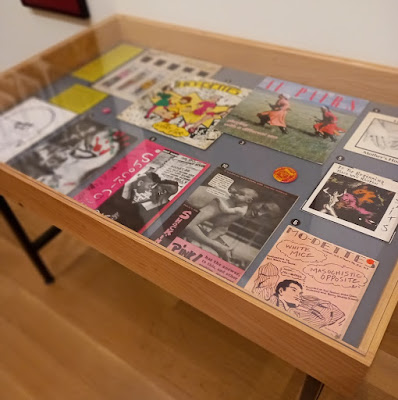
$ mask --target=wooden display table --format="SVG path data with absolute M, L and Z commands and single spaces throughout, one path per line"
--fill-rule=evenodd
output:
M 349 396 L 355 391 L 373 360 L 398 300 L 398 266 L 391 274 L 358 349 L 336 341 L 308 327 L 258 300 L 236 287 L 192 265 L 157 244 L 15 170 L 6 164 L 0 164 L 0 193 L 51 221 L 56 226 L 71 233 L 94 248 L 225 325 L 340 393 Z M 9 70 L 0 75 L 0 110 L 5 110 L 14 105 L 121 42 L 128 42 L 218 63 L 224 66 L 264 75 L 269 75 L 398 106 L 398 70 L 389 68 L 293 50 L 235 38 L 124 16 L 114 16 Z

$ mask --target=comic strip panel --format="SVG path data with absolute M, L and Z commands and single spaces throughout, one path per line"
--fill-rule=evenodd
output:
M 245 289 L 256 297 L 309 326 L 337 339 L 341 339 L 346 331 L 379 262 L 365 256 L 335 245 L 320 238 L 309 234 L 292 226 L 288 226 L 246 285 Z

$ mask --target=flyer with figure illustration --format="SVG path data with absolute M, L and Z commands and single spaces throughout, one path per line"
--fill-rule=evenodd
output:
M 134 102 L 151 91 L 159 90 L 170 81 L 184 78 L 188 79 L 195 78 L 206 79 L 211 77 L 220 70 L 221 66 L 201 60 L 186 57 L 153 49 L 147 49 L 139 55 L 98 82 L 93 87 L 103 92 Z
M 177 80 L 166 86 L 160 91 L 156 91 L 133 104 L 121 113 L 118 118 L 125 121 L 201 149 L 207 149 L 221 134 L 217 127 L 218 122 L 234 108 L 250 91 L 246 89 L 233 86 L 225 83 L 209 80 Z
M 40 99 L 32 97 L 14 107 L 0 116 L 0 161 L 6 162 L 19 153 L 23 151 L 36 142 L 53 132 L 76 116 L 76 114 L 72 112 L 48 103 Z
M 256 297 L 311 327 L 337 339 L 341 339 L 344 335 L 378 265 L 377 261 L 319 238 L 292 226 L 288 226 L 245 286 L 245 289 Z
M 374 112 L 369 112 L 363 120 L 347 143 L 344 148 L 347 150 L 357 153 L 393 164 L 398 165 L 398 117 L 395 117 Z
M 141 143 L 106 172 L 73 198 L 78 201 L 116 221 L 140 233 L 150 226 L 155 219 L 162 213 L 191 185 L 205 172 L 210 165 L 206 163 L 173 151 L 153 142 L 147 140 Z
M 335 147 L 367 105 L 368 101 L 328 91 L 270 77 L 267 77 L 252 91 L 250 95 L 237 106 L 230 114 L 220 121 L 218 129 L 225 133 L 307 160 L 320 164 L 323 164 Z
M 303 210 L 379 239 L 389 242 L 395 232 L 398 222 L 398 183 L 389 179 L 357 169 L 337 164 L 333 164 L 316 189 L 304 205 Z
M 112 164 L 122 152 L 132 146 L 136 138 L 124 132 L 106 126 L 93 120 L 86 116 L 77 120 L 44 139 L 12 159 L 9 163 L 12 167 L 66 195 L 71 192 L 81 184 L 95 178 L 96 174 L 100 173 Z
M 273 232 L 297 200 L 296 196 L 258 182 L 219 167 L 191 195 L 183 204 L 150 238 L 192 262 L 234 283 L 238 281 Z

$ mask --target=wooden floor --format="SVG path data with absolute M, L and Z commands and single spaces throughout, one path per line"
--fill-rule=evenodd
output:
M 245 339 L 102 255 L 63 233 L 43 250 L 43 256 L 57 277 L 56 285 L 45 286 L 20 248 L 5 222 L 0 219 L 0 400 L 85 400 L 98 399 L 125 400 L 168 399 L 283 400 L 296 399 L 304 378 L 304 374 Z M 378 400 L 398 400 L 398 311 L 396 311 L 372 368 L 355 399 Z M 49 225 L 15 204 L 14 209 L 33 237 Z M 319 400 L 337 400 L 343 398 L 326 387 Z

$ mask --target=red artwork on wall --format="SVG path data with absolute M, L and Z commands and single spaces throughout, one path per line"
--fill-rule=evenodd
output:
M 61 13 L 76 16 L 82 18 L 89 18 L 89 13 L 88 8 L 85 0 L 21 0 L 23 5 L 27 6 Z

